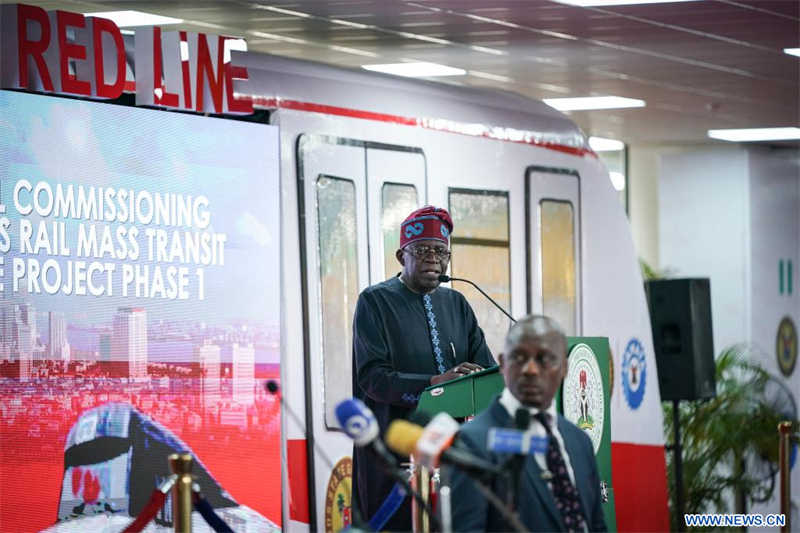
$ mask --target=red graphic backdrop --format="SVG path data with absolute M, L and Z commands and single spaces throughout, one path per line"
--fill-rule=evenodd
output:
M 279 399 L 265 391 L 266 381 L 280 378 L 280 214 L 278 130 L 274 126 L 0 90 L 0 533 L 39 531 L 61 520 L 77 521 L 99 514 L 137 512 L 145 498 L 168 473 L 166 451 L 185 446 L 202 464 L 210 502 L 214 482 L 238 504 L 252 510 L 229 508 L 239 521 L 281 526 L 281 420 Z M 222 507 L 232 503 L 222 494 L 215 505 Z
M 265 381 L 280 379 L 276 368 L 259 368 L 256 377 L 263 393 L 257 394 L 254 408 L 243 418 L 221 420 L 219 408 L 214 410 L 218 420 L 199 407 L 199 395 L 182 396 L 142 391 L 126 391 L 105 374 L 90 376 L 66 375 L 45 380 L 22 382 L 16 379 L 3 378 L 4 386 L 0 388 L 0 412 L 2 416 L 2 439 L 0 443 L 0 479 L 24 481 L 14 484 L 16 490 L 4 490 L 0 499 L 0 532 L 21 532 L 38 531 L 55 524 L 64 473 L 64 446 L 68 432 L 84 411 L 112 401 L 128 403 L 165 426 L 187 444 L 195 456 L 201 460 L 215 479 L 238 503 L 247 505 L 277 524 L 281 524 L 280 461 L 280 406 L 277 398 L 264 391 Z M 87 470 L 79 479 L 75 469 L 71 481 L 73 487 L 83 486 L 84 499 L 91 500 L 99 491 L 99 482 Z M 182 378 L 181 389 L 190 390 L 198 386 L 199 378 Z M 5 376 L 13 372 L 16 365 L 7 363 L 0 366 Z M 42 395 L 43 389 L 60 391 Z M 265 477 L 273 481 L 265 484 Z

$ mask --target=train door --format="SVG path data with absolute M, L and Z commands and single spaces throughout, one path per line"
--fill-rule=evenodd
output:
M 336 483 L 350 472 L 352 441 L 343 433 L 336 419 L 335 408 L 339 402 L 352 396 L 352 318 L 360 290 L 397 272 L 394 254 L 398 244 L 399 223 L 425 199 L 425 163 L 422 151 L 321 135 L 304 134 L 298 140 L 298 196 L 301 225 L 301 249 L 303 272 L 306 422 L 310 430 L 308 437 L 309 502 L 312 530 L 341 530 L 348 524 L 350 497 L 349 484 Z
M 528 167 L 526 176 L 528 267 L 528 312 L 551 316 L 562 325 L 567 335 L 580 335 L 582 331 L 581 286 L 580 179 L 576 171 L 539 167 Z

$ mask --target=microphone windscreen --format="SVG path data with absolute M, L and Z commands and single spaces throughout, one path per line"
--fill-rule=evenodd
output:
M 346 434 L 351 437 L 357 447 L 363 447 L 368 445 L 378 438 L 379 432 L 379 426 L 372 411 L 360 400 L 356 399 L 346 399 L 339 403 L 336 408 L 336 414 L 338 422 Z
M 446 283 L 450 281 L 450 276 L 443 274 L 438 277 L 438 281 L 441 283 Z
M 409 421 L 414 424 L 416 424 L 423 427 L 429 424 L 433 418 L 431 414 L 425 411 L 416 411 L 409 416 Z
M 530 424 L 530 420 L 531 416 L 529 410 L 522 408 L 518 408 L 515 413 L 515 425 L 518 430 L 525 431 L 529 428 Z
M 404 456 L 409 456 L 414 452 L 416 445 L 423 433 L 423 427 L 404 420 L 396 420 L 389 425 L 385 436 L 385 440 L 387 447 L 399 455 Z

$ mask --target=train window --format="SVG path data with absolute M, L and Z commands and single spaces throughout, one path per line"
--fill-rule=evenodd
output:
M 352 320 L 359 291 L 358 278 L 358 259 L 356 221 L 356 196 L 354 183 L 350 180 L 320 175 L 317 181 L 318 240 L 320 286 L 322 339 L 321 356 L 324 385 L 325 423 L 328 428 L 339 428 L 335 414 L 335 406 L 342 400 L 352 395 Z
M 540 226 L 541 230 L 540 241 L 541 250 L 540 257 L 541 265 L 543 314 L 551 317 L 561 324 L 567 335 L 574 335 L 576 330 L 576 281 L 574 212 L 572 204 L 564 201 L 542 200 L 540 204 Z
M 465 277 L 476 283 L 503 307 L 510 310 L 511 296 L 509 217 L 508 192 L 459 189 L 449 189 L 449 207 L 454 223 L 454 233 L 451 239 L 452 257 L 450 268 L 452 277 Z M 462 283 L 458 288 L 467 298 L 474 310 L 478 321 L 485 334 L 488 346 L 494 355 L 502 351 L 505 336 L 509 327 L 509 320 L 471 286 Z
M 385 183 L 382 188 L 382 205 L 381 220 L 384 255 L 384 267 L 385 279 L 389 279 L 398 273 L 401 267 L 394 256 L 399 246 L 399 227 L 407 215 L 415 210 L 418 206 L 417 191 L 415 186 L 406 184 Z

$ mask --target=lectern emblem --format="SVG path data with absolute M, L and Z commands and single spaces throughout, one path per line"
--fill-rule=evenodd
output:
M 572 350 L 569 355 L 567 376 L 564 381 L 563 398 L 564 416 L 571 422 L 586 432 L 592 442 L 595 454 L 598 452 L 603 433 L 604 419 L 604 398 L 602 378 L 595 354 L 587 344 L 578 344 Z

